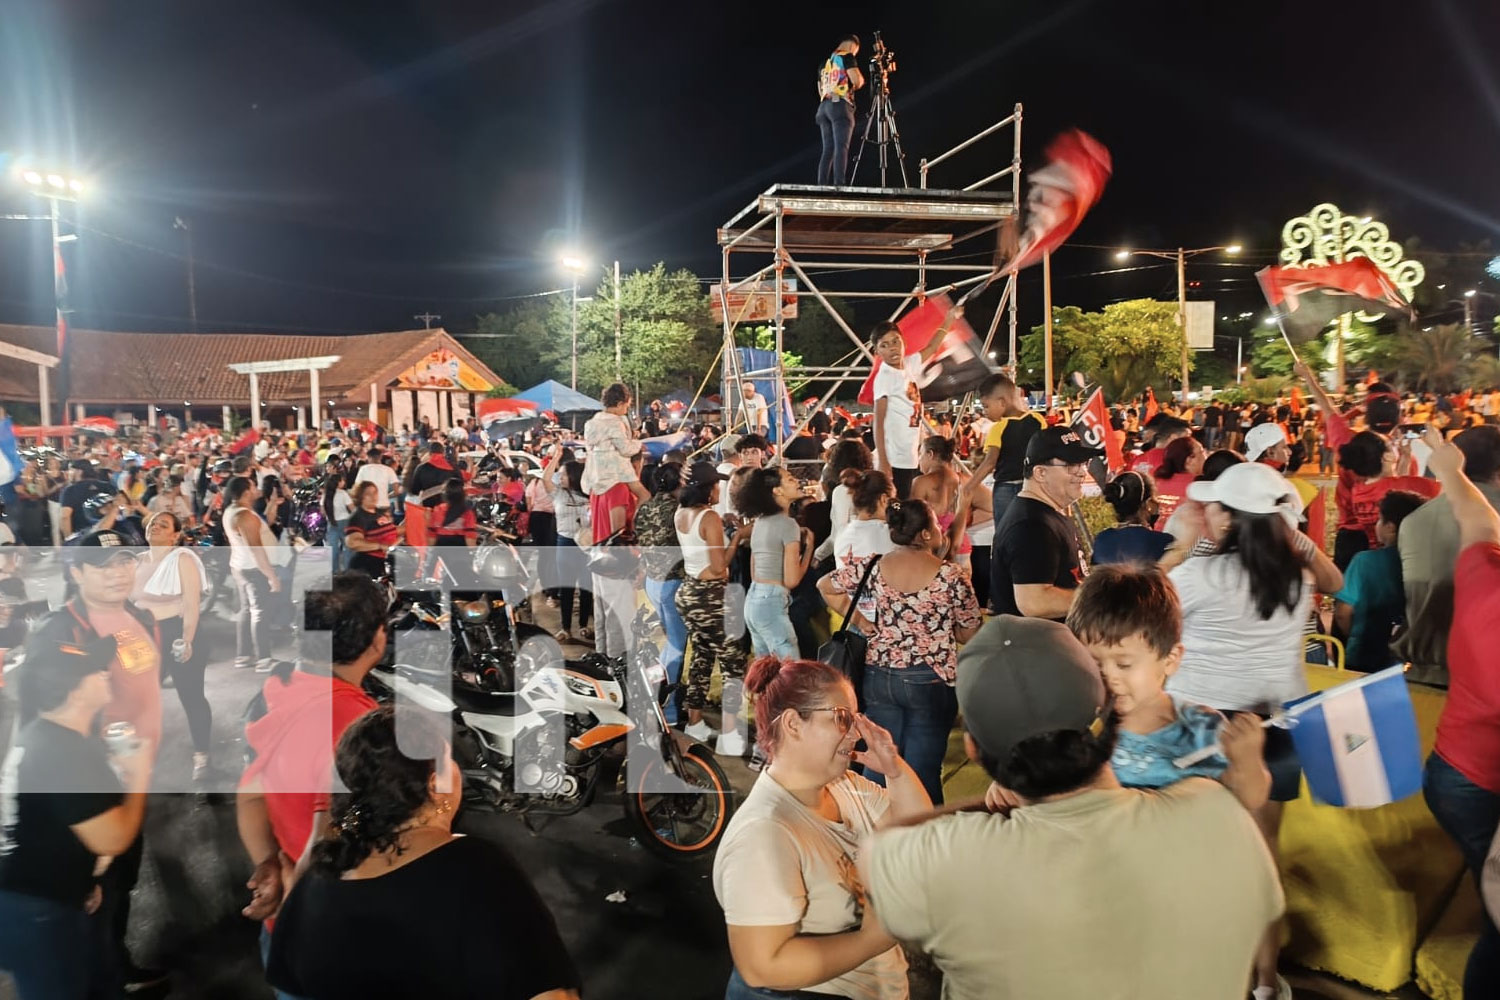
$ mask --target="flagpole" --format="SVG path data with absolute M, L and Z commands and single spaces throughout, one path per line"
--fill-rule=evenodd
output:
M 1045 408 L 1050 412 L 1053 405 L 1053 320 L 1050 252 L 1045 252 L 1042 257 L 1044 292 L 1044 366 Z

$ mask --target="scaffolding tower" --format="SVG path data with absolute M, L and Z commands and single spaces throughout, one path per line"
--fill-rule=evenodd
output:
M 835 310 L 827 297 L 899 300 L 889 318 L 894 321 L 913 302 L 937 293 L 958 292 L 993 280 L 1001 231 L 1016 217 L 1020 203 L 1022 106 L 1018 102 L 1010 115 L 937 156 L 920 160 L 918 188 L 833 187 L 783 184 L 772 186 L 717 230 L 723 268 L 719 291 L 723 316 L 723 395 L 726 431 L 746 423 L 741 390 L 743 379 L 775 378 L 775 405 L 785 405 L 788 376 L 834 379 L 834 388 L 867 372 L 874 359 L 865 341 Z M 734 334 L 737 319 L 730 307 L 729 296 L 768 285 L 776 292 L 772 322 L 775 359 L 784 357 L 785 288 L 792 277 L 797 283 L 796 295 L 816 299 L 849 338 L 857 354 L 853 364 L 741 370 Z M 1005 129 L 1013 130 L 1009 164 L 962 188 L 929 187 L 929 170 Z M 987 357 L 1003 314 L 1009 317 L 1007 368 L 1013 371 L 1017 356 L 1016 276 L 1008 276 L 981 348 Z M 820 286 L 848 274 L 860 274 L 862 288 L 827 291 Z M 733 265 L 744 260 L 753 270 L 735 278 Z

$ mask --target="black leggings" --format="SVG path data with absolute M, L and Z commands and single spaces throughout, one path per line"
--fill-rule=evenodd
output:
M 593 615 L 594 603 L 592 591 L 592 577 L 589 571 L 587 555 L 571 538 L 558 535 L 556 552 L 558 572 L 557 578 L 562 585 L 558 593 L 561 609 L 561 623 L 563 631 L 571 632 L 574 618 L 574 592 L 577 588 L 577 623 L 580 628 L 585 627 Z
M 172 678 L 177 695 L 186 715 L 194 751 L 207 754 L 211 746 L 212 710 L 204 692 L 204 680 L 207 661 L 206 646 L 201 636 L 195 636 L 191 658 L 184 662 L 177 662 L 172 653 L 172 644 L 183 636 L 183 620 L 180 615 L 158 620 L 162 644 L 160 653 L 162 674 Z

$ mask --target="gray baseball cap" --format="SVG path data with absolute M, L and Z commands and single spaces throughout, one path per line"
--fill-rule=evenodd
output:
M 1094 659 L 1065 625 L 1050 620 L 1003 615 L 991 619 L 965 646 L 958 657 L 956 693 L 965 728 L 987 755 L 1003 764 L 1016 746 L 1030 737 L 1058 731 L 1101 732 L 1112 702 Z

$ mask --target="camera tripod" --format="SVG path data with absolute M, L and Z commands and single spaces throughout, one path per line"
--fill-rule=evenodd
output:
M 890 96 L 888 72 L 872 59 L 871 68 L 875 84 L 872 88 L 873 94 L 858 152 L 849 176 L 849 185 L 853 187 L 866 147 L 872 142 L 872 131 L 877 149 L 880 187 L 886 187 L 890 159 L 889 150 L 894 145 L 896 167 L 900 169 L 901 187 L 908 187 L 904 153 L 902 148 L 893 105 Z

